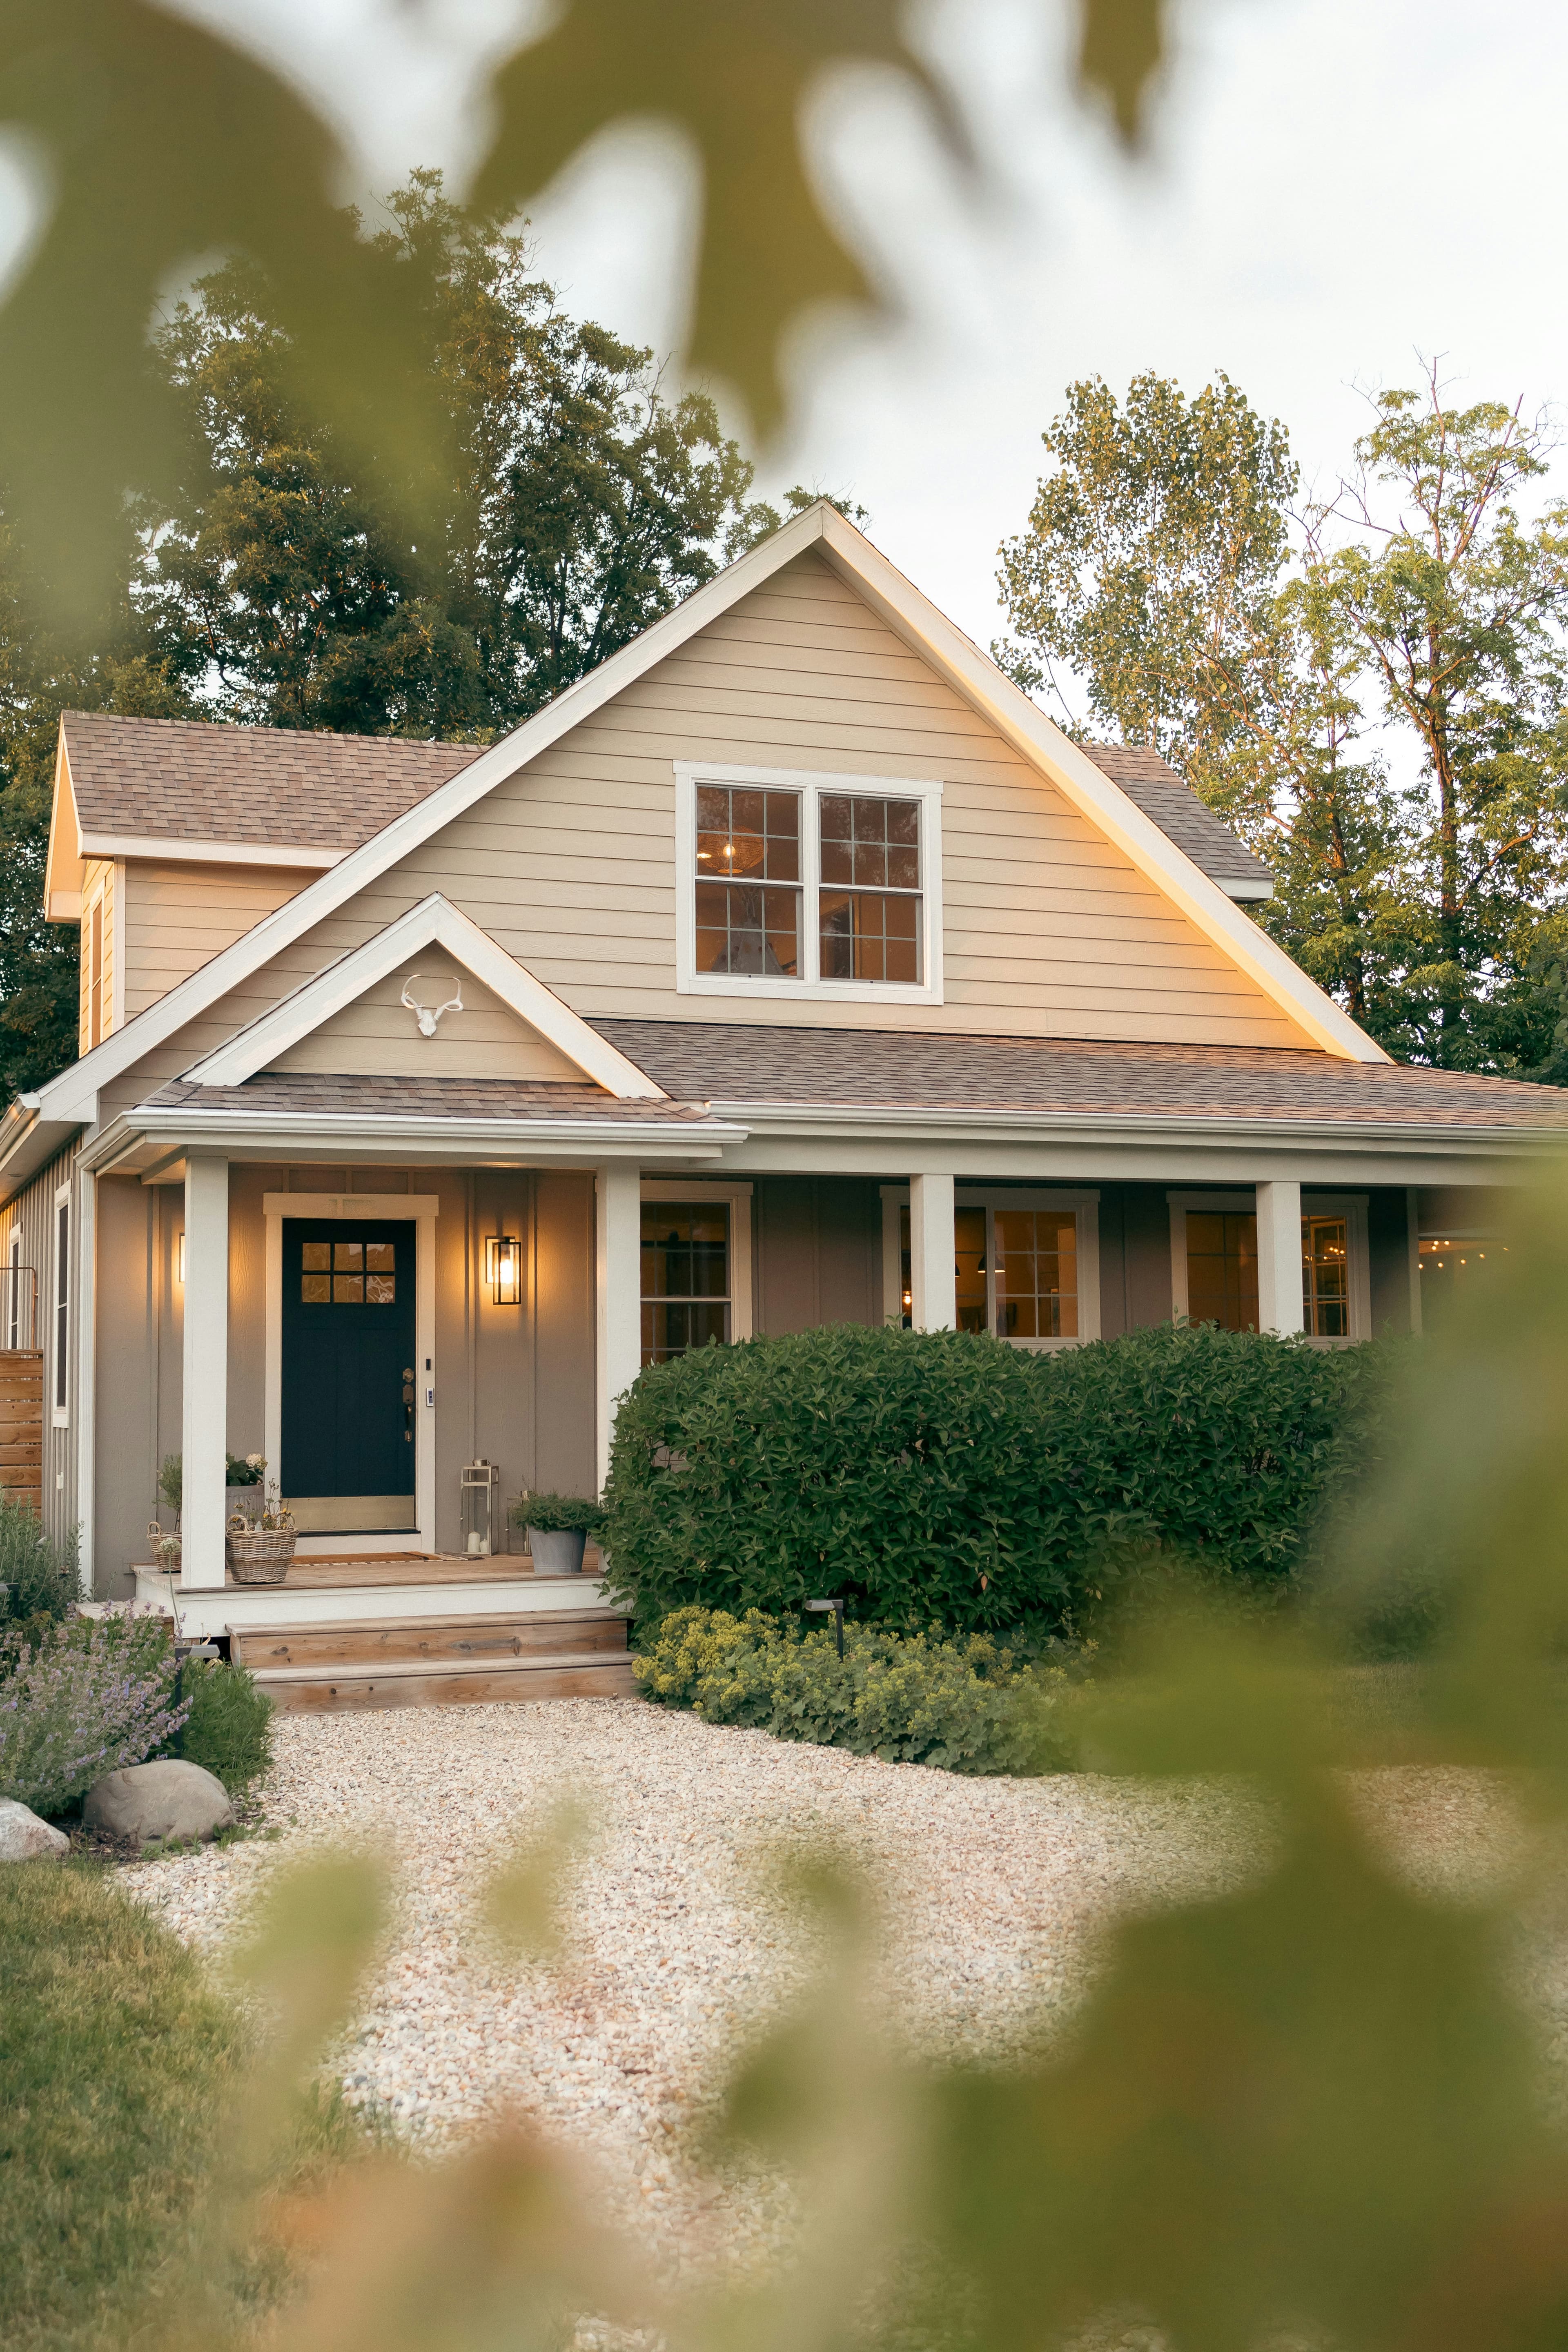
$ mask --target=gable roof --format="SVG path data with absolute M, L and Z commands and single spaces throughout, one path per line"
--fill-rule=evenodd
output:
M 1273 879 L 1266 864 L 1253 854 L 1158 752 L 1147 747 L 1088 743 L 1082 747 L 1097 767 L 1121 787 L 1176 845 L 1235 901 L 1264 901 L 1273 895 Z
M 662 1097 L 663 1090 L 441 894 L 436 892 L 304 983 L 184 1074 L 196 1087 L 238 1087 L 427 946 L 437 945 L 616 1100 Z
M 247 856 L 258 848 L 313 849 L 342 856 L 426 798 L 479 757 L 482 746 L 66 711 L 60 730 L 79 825 L 79 855 L 170 854 L 231 845 Z
M 1264 933 L 1174 842 L 829 503 L 820 500 L 756 546 L 520 727 L 356 848 L 38 1092 L 40 1116 L 47 1123 L 91 1118 L 99 1087 L 127 1070 L 468 809 L 803 552 L 815 547 L 879 615 L 1075 807 L 1322 1050 L 1352 1060 L 1384 1062 L 1384 1051 Z

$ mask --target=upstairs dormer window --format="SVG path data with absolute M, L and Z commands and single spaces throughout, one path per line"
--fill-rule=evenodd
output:
M 940 1002 L 940 784 L 809 772 L 677 767 L 679 857 L 679 986 L 689 992 L 807 999 Z

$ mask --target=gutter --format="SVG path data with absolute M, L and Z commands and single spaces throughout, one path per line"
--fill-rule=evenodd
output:
M 40 1117 L 41 1094 L 35 1092 L 17 1096 L 0 1119 L 0 1206 L 11 1201 L 48 1162 L 65 1149 L 87 1122 L 81 1119 L 45 1119 Z
M 348 1139 L 373 1145 L 412 1144 L 433 1151 L 467 1146 L 504 1147 L 510 1158 L 533 1147 L 552 1157 L 566 1150 L 577 1156 L 629 1157 L 652 1148 L 660 1155 L 719 1157 L 725 1147 L 746 1140 L 746 1128 L 721 1121 L 443 1118 L 364 1114 L 294 1113 L 248 1114 L 215 1110 L 192 1110 L 174 1106 L 124 1114 L 105 1134 L 93 1157 L 128 1134 L 219 1149 L 238 1146 L 253 1155 L 277 1145 L 284 1153 L 304 1143 L 340 1144 Z
M 869 1131 L 885 1134 L 941 1131 L 985 1140 L 1009 1136 L 1037 1141 L 1080 1142 L 1097 1136 L 1152 1143 L 1193 1142 L 1216 1147 L 1305 1142 L 1362 1149 L 1414 1144 L 1542 1153 L 1568 1152 L 1568 1120 L 1559 1129 L 1292 1118 L 1265 1118 L 1163 1114 L 996 1110 L 941 1107 L 727 1101 L 711 1105 L 716 1118 L 739 1122 L 753 1135 Z

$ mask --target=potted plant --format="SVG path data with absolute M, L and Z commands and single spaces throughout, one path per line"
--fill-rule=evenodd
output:
M 276 1486 L 267 1490 L 258 1485 L 250 1490 L 251 1498 L 228 1518 L 226 1538 L 226 1563 L 237 1584 L 280 1584 L 285 1579 L 294 1553 L 297 1533 L 293 1518 L 281 1502 Z
M 513 1507 L 513 1523 L 524 1528 L 536 1574 L 581 1573 L 587 1535 L 601 1527 L 605 1515 L 602 1506 L 591 1497 L 538 1491 L 523 1496 Z
M 243 1456 L 226 1454 L 226 1519 L 237 1512 L 248 1516 L 257 1499 L 253 1490 L 262 1486 L 267 1465 L 265 1458 L 258 1452 Z
M 161 1502 L 172 1510 L 174 1517 L 174 1528 L 172 1533 L 165 1531 L 158 1519 L 150 1521 L 148 1532 L 156 1564 L 165 1570 L 178 1570 L 181 1565 L 182 1549 L 180 1517 L 183 1496 L 182 1458 L 178 1454 L 164 1456 L 156 1483 Z

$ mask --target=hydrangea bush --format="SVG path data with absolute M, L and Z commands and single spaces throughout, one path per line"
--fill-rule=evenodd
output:
M 140 1762 L 166 1744 L 184 1724 L 189 1707 L 174 1704 L 174 1659 L 167 1629 L 158 1618 L 72 1618 L 44 1632 L 34 1643 L 13 1633 L 0 1646 L 0 1795 L 16 1799 L 45 1816 L 61 1813 L 108 1772 Z
M 635 1676 L 650 1699 L 689 1708 L 706 1722 L 757 1727 L 784 1737 L 897 1761 L 919 1762 L 969 1774 L 1031 1774 L 1073 1769 L 1077 1755 L 1069 1718 L 1073 1692 L 1064 1672 L 1022 1664 L 988 1634 L 948 1642 L 920 1635 L 900 1636 L 870 1624 L 846 1623 L 842 1660 L 829 1631 L 801 1632 L 756 1610 L 738 1616 L 689 1605 L 665 1617 L 650 1651 L 634 1661 Z

